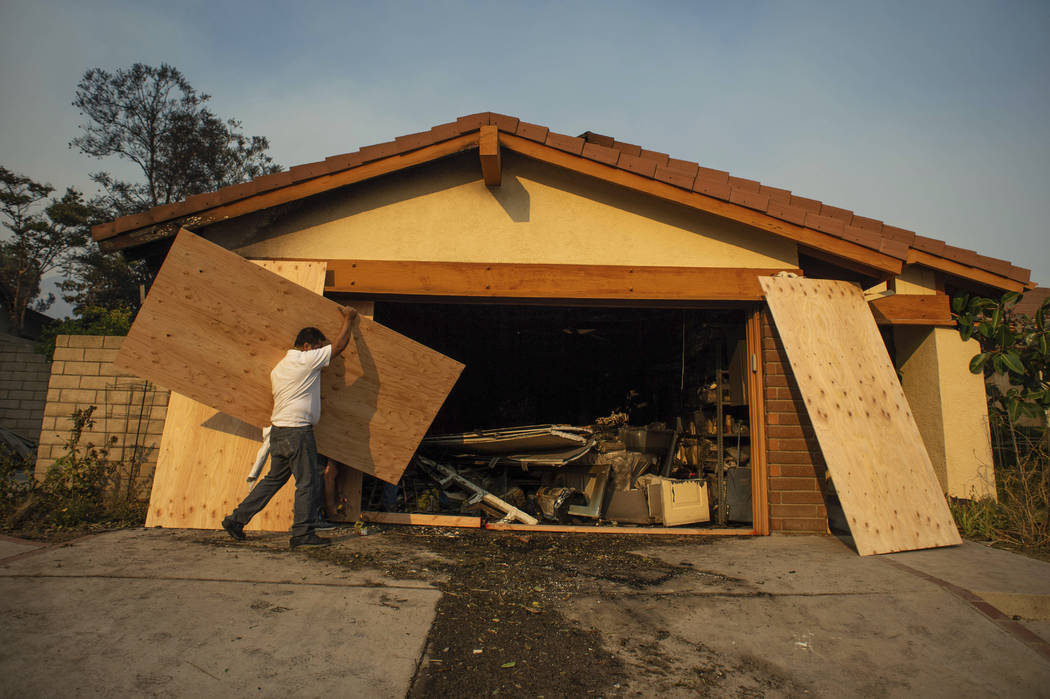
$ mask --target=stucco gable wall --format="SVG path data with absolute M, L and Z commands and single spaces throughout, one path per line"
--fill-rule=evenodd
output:
M 493 189 L 484 186 L 476 152 L 467 153 L 297 203 L 294 207 L 215 225 L 201 232 L 212 240 L 248 257 L 352 259 L 721 267 L 798 267 L 795 243 L 745 226 L 581 176 L 511 153 L 505 154 L 502 186 Z

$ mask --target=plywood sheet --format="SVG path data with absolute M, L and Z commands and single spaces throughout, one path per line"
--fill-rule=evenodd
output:
M 342 319 L 337 304 L 184 230 L 177 237 L 115 362 L 119 369 L 136 374 L 257 427 L 268 425 L 272 404 L 269 374 L 304 325 L 318 326 L 330 339 L 336 336 Z M 398 482 L 420 440 L 463 369 L 463 365 L 360 315 L 354 322 L 350 347 L 322 374 L 322 417 L 315 429 L 319 451 L 357 469 L 390 482 Z
M 176 528 L 219 529 L 222 519 L 248 494 L 250 486 L 245 479 L 261 443 L 261 429 L 225 414 L 179 393 L 172 392 L 158 455 L 146 525 Z M 290 529 L 293 517 L 294 483 L 290 481 L 246 527 L 250 531 L 277 531 Z M 255 260 L 256 264 L 317 293 L 323 291 L 326 263 L 310 261 L 275 261 Z
M 763 277 L 761 283 L 860 555 L 955 545 L 961 541 L 912 414 L 873 317 L 859 289 L 847 282 L 783 277 Z

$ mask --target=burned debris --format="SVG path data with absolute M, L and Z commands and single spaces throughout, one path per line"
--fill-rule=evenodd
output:
M 380 484 L 365 489 L 364 508 L 438 514 L 472 514 L 493 522 L 533 522 L 568 525 L 674 526 L 751 528 L 750 415 L 745 377 L 744 317 L 740 312 L 719 310 L 588 308 L 384 303 L 375 310 L 384 323 L 464 361 L 466 369 L 402 480 L 396 501 L 380 502 Z M 564 421 L 538 424 L 544 418 Z

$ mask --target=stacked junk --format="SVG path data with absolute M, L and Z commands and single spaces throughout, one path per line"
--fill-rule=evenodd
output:
M 717 423 L 699 411 L 677 419 L 673 428 L 662 422 L 643 426 L 628 426 L 626 413 L 614 413 L 587 426 L 542 425 L 485 430 L 425 437 L 402 484 L 405 508 L 417 511 L 470 513 L 505 522 L 577 524 L 598 523 L 655 526 L 693 525 L 703 523 L 750 523 L 752 519 L 748 437 L 747 426 L 719 413 Z

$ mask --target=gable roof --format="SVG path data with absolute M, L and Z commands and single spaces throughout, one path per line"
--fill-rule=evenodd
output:
M 1027 269 L 869 218 L 856 215 L 851 211 L 747 179 L 592 132 L 573 137 L 502 114 L 483 112 L 389 141 L 199 195 L 93 227 L 92 235 L 106 251 L 127 248 L 174 235 L 180 227 L 195 228 L 285 203 L 477 147 L 483 127 L 497 132 L 500 146 L 563 167 L 754 226 L 794 240 L 807 251 L 848 260 L 884 273 L 897 274 L 905 263 L 916 263 L 993 287 L 1019 291 L 1033 286 Z

